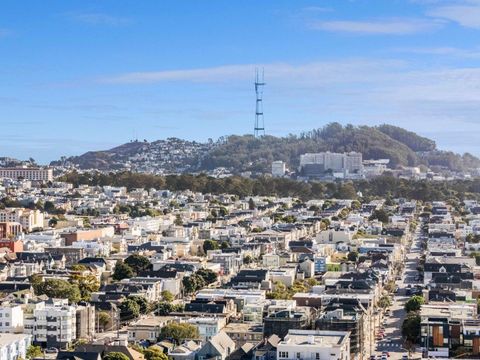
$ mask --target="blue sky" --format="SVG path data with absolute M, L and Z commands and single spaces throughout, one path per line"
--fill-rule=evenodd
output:
M 333 121 L 370 125 L 389 123 L 404 127 L 435 139 L 440 148 L 480 155 L 480 145 L 477 139 L 480 132 L 480 0 L 327 0 L 323 1 L 283 0 L 105 0 L 99 1 L 1 0 L 0 9 L 0 155 L 27 158 L 31 156 L 44 163 L 62 156 L 108 148 L 136 138 L 152 140 L 174 136 L 189 139 L 204 140 L 230 134 L 252 133 L 255 99 L 253 84 L 255 66 L 265 68 L 264 112 L 267 133 L 278 136 L 319 127 Z

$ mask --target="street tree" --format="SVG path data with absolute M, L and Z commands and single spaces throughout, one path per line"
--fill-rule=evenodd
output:
M 424 303 L 425 301 L 423 297 L 418 295 L 413 295 L 405 304 L 405 311 L 410 312 L 414 312 L 419 311 L 421 307 Z
M 408 341 L 413 343 L 417 343 L 419 339 L 420 335 L 420 328 L 421 320 L 420 316 L 416 313 L 410 312 L 412 313 L 408 313 L 402 325 L 402 336 Z

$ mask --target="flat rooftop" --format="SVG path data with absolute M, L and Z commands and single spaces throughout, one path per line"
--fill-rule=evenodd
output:
M 304 330 L 290 330 L 288 335 L 279 344 L 290 345 L 313 346 L 332 347 L 339 346 L 345 341 L 349 334 L 349 332 L 326 331 Z

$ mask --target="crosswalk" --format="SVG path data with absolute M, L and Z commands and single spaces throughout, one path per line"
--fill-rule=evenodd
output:
M 377 347 L 391 347 L 396 348 L 401 347 L 401 344 L 397 343 L 379 343 L 378 342 Z

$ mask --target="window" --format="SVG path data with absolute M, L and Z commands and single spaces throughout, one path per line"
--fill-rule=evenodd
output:
M 279 352 L 279 358 L 288 358 L 288 352 Z
M 7 317 L 8 319 L 9 315 L 8 312 L 7 314 L 6 312 L 5 317 Z
M 315 355 L 315 359 L 318 360 L 320 359 L 320 353 L 316 353 Z
M 6 321 L 5 326 L 10 326 L 10 324 L 11 323 L 7 322 Z
M 296 354 L 296 358 L 299 359 L 301 359 L 301 353 L 297 352 Z

